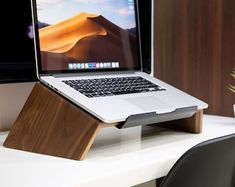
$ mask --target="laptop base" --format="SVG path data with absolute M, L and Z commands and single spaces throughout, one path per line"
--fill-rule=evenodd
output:
M 131 117 L 132 121 L 128 122 L 128 120 L 124 124 L 118 123 L 110 124 L 104 123 L 77 106 L 73 104 L 66 99 L 40 83 L 36 83 L 30 95 L 18 117 L 10 131 L 8 136 L 4 143 L 5 147 L 26 151 L 77 160 L 83 160 L 90 149 L 99 131 L 105 128 L 117 127 L 121 128 L 125 127 L 125 124 L 133 124 L 133 116 Z M 167 121 L 169 122 L 161 122 L 154 125 L 155 126 L 162 126 L 176 129 L 192 133 L 201 133 L 202 129 L 202 116 L 203 112 L 202 110 L 198 110 L 189 118 Z

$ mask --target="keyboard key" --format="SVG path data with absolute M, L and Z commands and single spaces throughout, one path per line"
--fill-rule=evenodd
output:
M 98 97 L 110 96 L 117 95 L 129 94 L 145 92 L 163 91 L 167 90 L 166 89 L 147 80 L 141 77 L 136 76 L 134 77 L 125 77 L 111 78 L 91 79 L 73 80 L 69 80 L 61 81 L 66 84 L 72 88 L 83 94 L 89 98 Z

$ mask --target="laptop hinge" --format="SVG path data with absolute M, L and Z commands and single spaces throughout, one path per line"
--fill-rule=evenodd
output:
M 126 74 L 124 75 L 130 74 L 134 74 L 136 72 L 141 72 L 139 71 L 135 71 L 131 70 L 133 71 L 120 71 L 104 72 L 89 72 L 73 73 L 69 73 L 55 74 L 51 75 L 57 78 L 66 77 L 70 77 L 85 76 L 91 76 L 106 75 L 117 75 Z
M 120 129 L 132 127 L 136 126 L 140 126 L 154 124 L 158 123 L 163 122 L 181 119 L 187 118 L 191 117 L 197 112 L 198 108 L 197 106 L 191 106 L 193 107 L 188 107 L 177 109 L 175 111 L 168 113 L 161 114 L 157 114 L 156 112 L 147 113 L 134 115 L 129 116 L 125 122 L 118 125 L 116 127 Z

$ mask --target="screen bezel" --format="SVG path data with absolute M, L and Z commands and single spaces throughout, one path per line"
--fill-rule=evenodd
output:
M 126 68 L 110 69 L 98 69 L 94 70 L 90 69 L 74 70 L 44 70 L 42 69 L 41 60 L 41 56 L 39 40 L 38 24 L 37 5 L 37 0 L 31 0 L 33 22 L 34 36 L 35 54 L 36 60 L 38 77 L 40 75 L 56 74 L 60 74 L 64 73 L 68 74 L 73 73 L 85 73 L 112 72 L 116 72 L 121 71 L 119 72 L 128 71 L 142 71 L 142 59 L 140 45 L 139 23 L 138 12 L 138 4 L 136 0 L 134 0 L 135 16 L 136 24 L 136 28 L 137 46 L 138 44 L 137 51 L 137 57 L 139 61 L 138 64 L 138 66 L 133 68 L 133 69 Z
M 149 0 L 145 1 L 141 0 L 138 0 L 138 9 L 140 33 L 141 46 L 142 64 L 142 68 L 143 72 L 150 74 L 152 73 L 153 53 L 153 28 L 153 0 Z

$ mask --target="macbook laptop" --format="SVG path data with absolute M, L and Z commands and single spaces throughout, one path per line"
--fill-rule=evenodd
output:
M 203 109 L 207 107 L 206 103 L 179 90 L 166 83 L 151 76 L 143 72 L 141 66 L 141 59 L 138 23 L 138 11 L 136 0 L 32 0 L 32 4 L 34 23 L 35 45 L 38 77 L 41 82 L 104 122 L 111 123 L 125 121 L 129 116 L 150 113 L 162 114 L 171 113 L 179 109 L 195 106 L 199 109 Z

